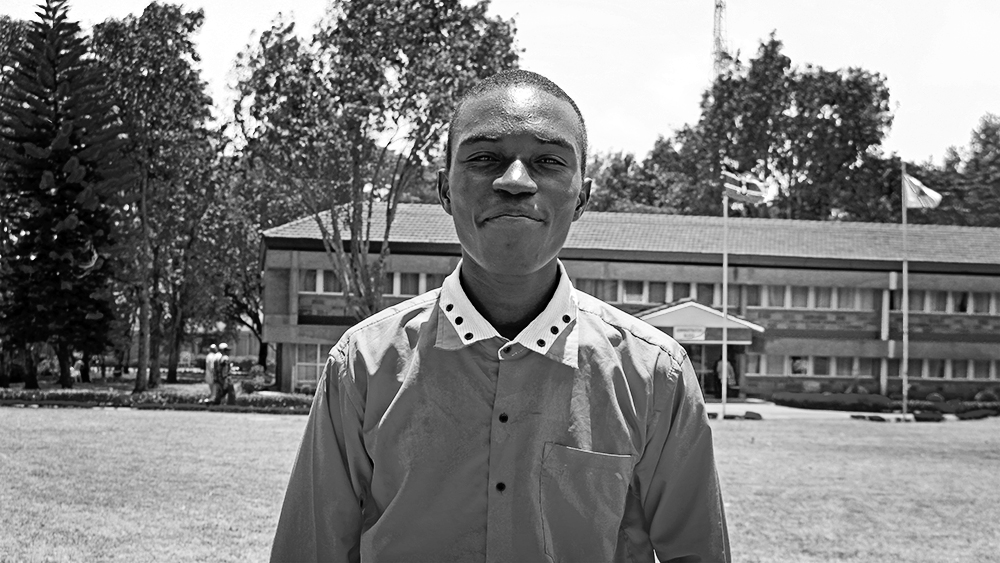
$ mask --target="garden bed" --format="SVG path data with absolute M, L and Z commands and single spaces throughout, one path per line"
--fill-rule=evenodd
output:
M 882 395 L 845 393 L 840 394 L 826 393 L 800 393 L 782 392 L 773 394 L 771 400 L 778 405 L 798 408 L 849 411 L 853 412 L 890 413 L 903 412 L 903 402 L 886 397 Z M 924 412 L 961 415 L 975 412 L 977 417 L 990 416 L 1000 416 L 1000 401 L 964 401 L 958 400 L 942 401 L 908 400 L 906 412 Z

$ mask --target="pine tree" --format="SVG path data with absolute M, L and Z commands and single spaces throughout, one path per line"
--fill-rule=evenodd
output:
M 68 21 L 67 0 L 47 0 L 39 6 L 38 20 L 31 23 L 25 46 L 13 54 L 14 68 L 7 87 L 0 95 L 0 158 L 7 164 L 0 177 L 4 222 L 3 239 L 4 256 L 0 256 L 0 344 L 7 348 L 27 351 L 43 342 L 54 348 L 60 364 L 60 382 L 65 388 L 71 385 L 69 367 L 74 350 L 88 355 L 101 353 L 107 346 L 112 315 L 110 284 L 115 268 L 115 224 L 120 221 L 123 201 L 119 196 L 130 178 L 118 160 L 121 132 L 100 71 L 76 22 Z

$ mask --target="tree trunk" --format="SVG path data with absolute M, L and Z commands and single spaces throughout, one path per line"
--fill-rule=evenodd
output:
M 29 344 L 22 349 L 22 356 L 24 360 L 24 389 L 40 389 L 38 380 L 37 363 L 33 352 L 30 348 Z
M 90 370 L 91 358 L 90 353 L 84 352 L 82 358 L 80 375 L 80 379 L 82 383 L 91 383 L 90 374 Z
M 59 368 L 59 383 L 62 388 L 69 389 L 73 387 L 73 381 L 71 375 L 71 364 L 72 356 L 69 348 L 67 344 L 60 342 L 55 347 Z
M 169 338 L 168 343 L 168 362 L 167 383 L 177 383 L 177 370 L 183 336 L 184 319 L 181 316 L 178 292 L 174 292 L 172 297 L 170 306 L 171 314 L 171 321 Z
M 0 388 L 9 388 L 10 382 L 10 376 L 9 369 L 10 363 L 8 360 L 8 352 L 0 350 Z
M 159 387 L 161 382 L 161 375 L 160 370 L 163 339 L 163 322 L 164 317 L 163 296 L 159 289 L 160 278 L 158 269 L 154 270 L 151 297 L 150 353 L 150 370 L 148 384 L 149 388 L 154 389 Z M 154 266 L 158 259 L 158 252 L 154 252 Z
M 149 350 L 150 340 L 149 336 L 150 326 L 150 308 L 148 288 L 144 282 L 140 287 L 139 328 L 138 365 L 136 378 L 133 393 L 140 393 L 145 392 L 148 388 L 148 370 Z
M 264 367 L 266 372 L 268 354 L 268 348 L 267 344 L 263 342 L 259 335 L 254 334 L 258 340 L 259 344 L 258 361 L 258 365 Z

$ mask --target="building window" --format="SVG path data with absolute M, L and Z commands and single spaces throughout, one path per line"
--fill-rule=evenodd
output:
M 946 361 L 939 359 L 929 359 L 926 361 L 927 367 L 926 377 L 933 378 L 945 378 Z
M 864 311 L 873 311 L 877 308 L 875 306 L 876 300 L 876 291 L 872 289 L 858 289 L 858 309 Z
M 967 360 L 961 359 L 952 360 L 952 379 L 970 379 L 970 362 Z
M 441 287 L 446 276 L 445 274 L 426 274 L 426 287 L 425 291 L 429 291 Z
M 832 288 L 828 287 L 817 287 L 814 289 L 815 301 L 815 308 L 820 309 L 832 309 Z
M 324 293 L 343 293 L 341 281 L 333 270 L 322 270 L 322 287 Z
M 698 283 L 697 286 L 697 293 L 695 300 L 699 303 L 710 307 L 714 305 L 714 296 L 715 284 Z
M 687 298 L 691 296 L 691 286 L 692 284 L 684 282 L 673 282 L 672 286 L 673 290 L 673 300 L 676 301 Z
M 419 292 L 419 279 L 420 277 L 418 273 L 399 273 L 400 282 L 399 295 L 417 295 Z
M 760 367 L 761 355 L 749 353 L 746 357 L 746 374 L 760 374 L 761 372 Z
M 990 379 L 990 360 L 973 360 L 971 363 L 972 370 L 971 377 L 974 379 Z
M 925 292 L 921 290 L 915 290 L 911 289 L 908 291 L 909 309 L 910 311 L 919 312 L 923 312 L 925 309 Z
M 648 294 L 649 292 L 648 301 L 651 303 L 665 303 L 667 299 L 666 294 L 666 282 L 649 282 Z
M 322 352 L 330 348 L 314 344 L 296 344 L 296 363 L 294 369 L 294 381 L 296 386 L 304 384 L 310 384 L 314 385 L 319 380 L 325 361 Z
M 836 375 L 841 376 L 851 376 L 854 372 L 854 358 L 850 357 L 835 357 L 835 365 Z
M 312 293 L 317 292 L 317 270 L 299 270 L 299 292 L 310 292 Z
M 791 308 L 808 308 L 808 300 L 809 288 L 805 286 L 791 286 Z
M 767 288 L 767 307 L 776 308 L 785 308 L 785 286 L 781 285 L 768 285 Z
M 734 308 L 739 309 L 742 305 L 741 301 L 741 297 L 742 293 L 740 285 L 730 284 L 728 287 L 728 305 L 730 309 Z
M 767 375 L 786 375 L 785 366 L 784 364 L 785 356 L 781 355 L 773 355 L 769 354 L 764 357 L 765 363 L 764 368 Z
M 790 356 L 791 372 L 794 375 L 809 375 L 809 356 Z
M 931 312 L 947 312 L 948 292 L 946 291 L 928 291 L 928 310 Z
M 836 309 L 843 310 L 853 310 L 857 308 L 856 299 L 857 292 L 855 288 L 847 287 L 838 287 L 836 290 Z
M 644 295 L 644 284 L 642 281 L 630 280 L 625 280 L 623 283 L 623 301 L 627 303 L 642 303 L 647 301 Z
M 874 376 L 876 373 L 876 359 L 862 357 L 857 359 L 857 372 L 853 375 L 866 376 Z
M 746 291 L 746 305 L 749 307 L 757 307 L 761 306 L 761 287 L 758 285 L 748 285 L 744 286 Z
M 831 375 L 831 358 L 826 356 L 813 356 L 813 374 L 819 376 L 824 376 Z
M 969 300 L 967 311 L 972 314 L 989 314 L 990 310 L 990 294 L 982 292 L 973 292 L 968 294 L 968 302 Z

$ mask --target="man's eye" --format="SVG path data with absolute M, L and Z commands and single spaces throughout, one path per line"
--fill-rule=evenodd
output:
M 562 165 L 564 164 L 562 160 L 554 157 L 543 157 L 537 161 L 542 164 L 551 165 Z
M 493 162 L 497 160 L 495 156 L 490 154 L 477 154 L 469 157 L 466 161 L 473 162 Z

